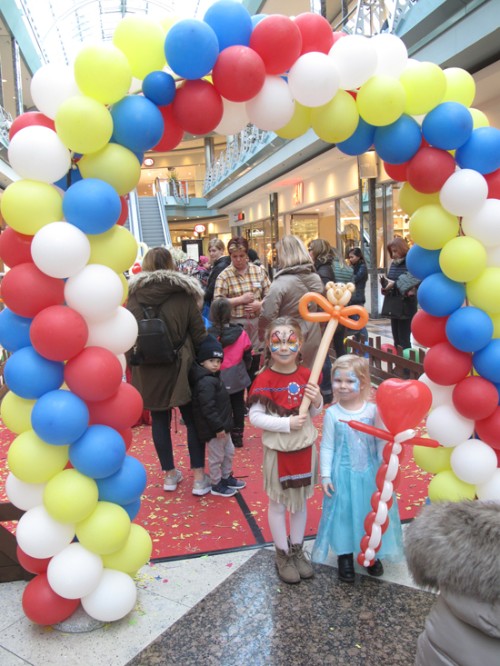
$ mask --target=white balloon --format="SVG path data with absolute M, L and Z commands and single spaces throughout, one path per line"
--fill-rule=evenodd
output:
M 104 622 L 110 622 L 118 620 L 122 618 L 132 611 L 135 605 L 137 596 L 137 591 L 133 579 L 125 573 L 111 569 L 104 569 L 99 583 L 96 589 L 88 595 L 84 596 L 81 601 L 83 608 L 87 614 L 97 620 Z
M 36 106 L 43 114 L 52 119 L 54 119 L 61 104 L 68 98 L 81 94 L 75 81 L 72 67 L 60 64 L 47 64 L 38 69 L 33 76 L 31 83 L 31 96 Z
M 72 543 L 54 556 L 49 563 L 47 570 L 48 581 L 51 588 L 62 597 L 68 599 L 78 599 L 91 593 L 97 588 L 103 571 L 103 564 L 100 556 L 86 549 L 79 543 Z
M 375 558 L 375 554 L 376 554 L 374 549 L 369 547 L 370 548 L 367 548 L 364 554 L 365 554 L 366 560 L 371 561 Z
M 229 136 L 239 133 L 249 122 L 248 116 L 245 103 L 232 102 L 222 97 L 223 105 L 223 115 L 221 120 L 214 130 L 216 133 Z
M 395 35 L 387 33 L 383 33 L 375 35 L 371 39 L 371 43 L 377 54 L 377 65 L 374 73 L 377 75 L 386 75 L 398 78 L 406 67 L 408 59 L 408 54 L 407 49 L 403 41 Z
M 373 549 L 377 548 L 381 541 L 382 537 L 382 533 L 380 525 L 374 523 L 372 527 L 370 538 L 369 537 L 368 547 Z
M 452 174 L 446 181 L 442 187 L 439 195 L 441 205 L 449 212 L 460 217 L 473 215 L 480 210 L 487 198 L 488 194 L 488 185 L 486 180 L 483 175 L 472 169 L 461 169 Z
M 380 500 L 377 509 L 376 515 L 374 520 L 374 524 L 381 526 L 385 523 L 388 515 L 388 507 L 386 502 Z
M 336 41 L 331 48 L 328 55 L 332 58 L 339 73 L 340 81 L 340 88 L 347 90 L 352 90 L 358 88 L 374 75 L 377 67 L 378 55 L 371 39 L 360 35 L 349 35 Z
M 385 477 L 385 481 L 394 481 L 397 475 L 399 468 L 399 460 L 397 455 L 391 454 L 389 461 L 388 466 Z
M 23 178 L 50 183 L 57 181 L 67 173 L 71 166 L 71 159 L 70 152 L 61 141 L 56 132 L 47 127 L 39 126 L 29 126 L 18 131 L 10 142 L 8 150 L 9 163 L 16 173 Z
M 478 499 L 482 501 L 495 501 L 500 502 L 500 469 L 497 468 L 491 478 L 486 482 L 477 486 L 476 491 Z
M 119 353 L 121 354 L 117 354 L 117 357 L 120 362 L 122 369 L 123 373 L 125 374 L 127 367 L 127 362 L 126 357 L 124 353 Z
M 11 471 L 7 477 L 5 484 L 6 493 L 8 498 L 13 505 L 22 510 L 26 511 L 43 503 L 43 494 L 46 484 L 34 484 L 25 482 L 16 477 Z
M 387 503 L 392 496 L 393 492 L 393 486 L 392 482 L 388 481 L 384 481 L 383 486 L 381 492 L 380 500 Z
M 265 80 L 264 85 L 257 95 L 246 103 L 246 110 L 248 115 L 249 121 L 257 127 L 263 130 L 274 131 L 284 127 L 291 119 L 294 113 L 295 103 L 288 85 L 281 77 L 268 75 Z
M 425 384 L 431 390 L 432 398 L 432 403 L 431 408 L 434 409 L 441 405 L 453 405 L 452 395 L 455 385 L 449 386 L 445 386 L 437 384 L 429 379 L 427 375 L 424 373 L 419 377 L 419 381 Z
M 43 505 L 30 508 L 19 520 L 16 532 L 17 543 L 22 550 L 29 556 L 42 559 L 52 557 L 69 545 L 72 541 L 75 535 L 75 526 L 70 524 L 63 524 L 53 519 L 48 513 Z
M 134 345 L 138 332 L 138 326 L 137 321 L 130 311 L 125 308 L 120 306 L 108 318 L 98 322 L 92 322 L 88 321 L 89 334 L 86 346 L 98 346 L 106 348 L 116 355 L 125 353 Z
M 324 53 L 316 52 L 309 52 L 299 57 L 291 68 L 288 75 L 288 84 L 293 97 L 301 104 L 308 107 L 316 107 L 324 105 L 334 97 L 339 88 L 340 78 L 339 73 L 333 59 Z
M 497 457 L 494 451 L 489 445 L 478 439 L 470 439 L 455 447 L 451 455 L 451 467 L 456 476 L 467 483 L 474 485 L 479 485 L 487 482 L 494 474 L 497 468 Z
M 118 275 L 109 267 L 99 264 L 89 264 L 67 280 L 64 292 L 67 304 L 82 315 L 89 322 L 97 322 L 110 317 L 123 300 L 123 285 Z M 91 346 L 90 341 L 86 346 Z
M 471 215 L 467 215 L 462 218 L 462 228 L 465 234 L 478 240 L 486 247 L 492 247 L 500 245 L 500 200 L 496 199 L 487 199 L 478 211 Z
M 487 257 L 486 266 L 489 267 L 500 267 L 500 245 L 489 248 L 485 248 Z
M 78 228 L 68 222 L 52 222 L 41 228 L 34 236 L 31 247 L 32 258 L 37 267 L 44 273 L 55 278 L 67 278 L 76 274 L 84 268 L 90 258 L 91 248 L 87 236 Z
M 430 439 L 436 439 L 442 446 L 449 447 L 454 447 L 468 439 L 473 434 L 475 422 L 462 416 L 451 405 L 441 405 L 430 412 L 427 418 L 427 429 Z

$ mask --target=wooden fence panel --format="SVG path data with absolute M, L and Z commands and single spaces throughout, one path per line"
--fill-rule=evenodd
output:
M 423 364 L 425 356 L 425 352 L 422 348 L 417 351 L 410 350 L 408 359 L 403 356 L 403 350 L 397 347 L 397 354 L 382 349 L 382 340 L 380 336 L 374 337 L 369 337 L 368 344 L 361 343 L 352 338 L 347 339 L 346 347 L 353 353 L 362 356 L 367 356 L 369 360 L 371 380 L 373 384 L 378 385 L 386 379 L 395 377 L 405 379 L 417 379 L 424 373 Z

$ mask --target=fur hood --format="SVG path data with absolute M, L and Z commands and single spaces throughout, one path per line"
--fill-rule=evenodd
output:
M 131 277 L 128 283 L 129 293 L 133 294 L 140 289 L 154 293 L 160 292 L 166 296 L 176 292 L 185 292 L 194 297 L 201 309 L 203 302 L 204 292 L 198 280 L 181 272 L 172 270 L 157 270 L 149 272 L 143 271 Z
M 443 502 L 425 506 L 415 520 L 406 528 L 405 545 L 408 567 L 416 583 L 423 587 L 472 597 L 486 603 L 493 604 L 500 601 L 500 504 L 492 502 L 470 501 L 461 502 Z

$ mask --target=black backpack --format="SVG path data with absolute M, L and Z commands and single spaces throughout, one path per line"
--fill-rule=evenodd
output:
M 180 350 L 184 344 L 185 337 L 177 347 L 173 347 L 167 325 L 164 320 L 159 317 L 157 311 L 152 307 L 143 307 L 144 319 L 139 320 L 138 325 L 138 336 L 130 358 L 130 365 L 168 364 L 172 364 L 178 359 Z

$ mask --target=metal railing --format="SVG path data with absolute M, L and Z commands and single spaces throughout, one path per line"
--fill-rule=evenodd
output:
M 11 114 L 5 110 L 1 105 L 0 108 L 0 142 L 7 148 L 9 144 L 9 131 L 12 125 L 13 121 Z
M 190 200 L 189 189 L 189 182 L 175 179 L 166 179 L 156 178 L 154 184 L 154 191 L 157 196 L 160 195 L 163 199 L 163 205 L 170 205 L 175 204 L 182 205 L 189 205 Z

